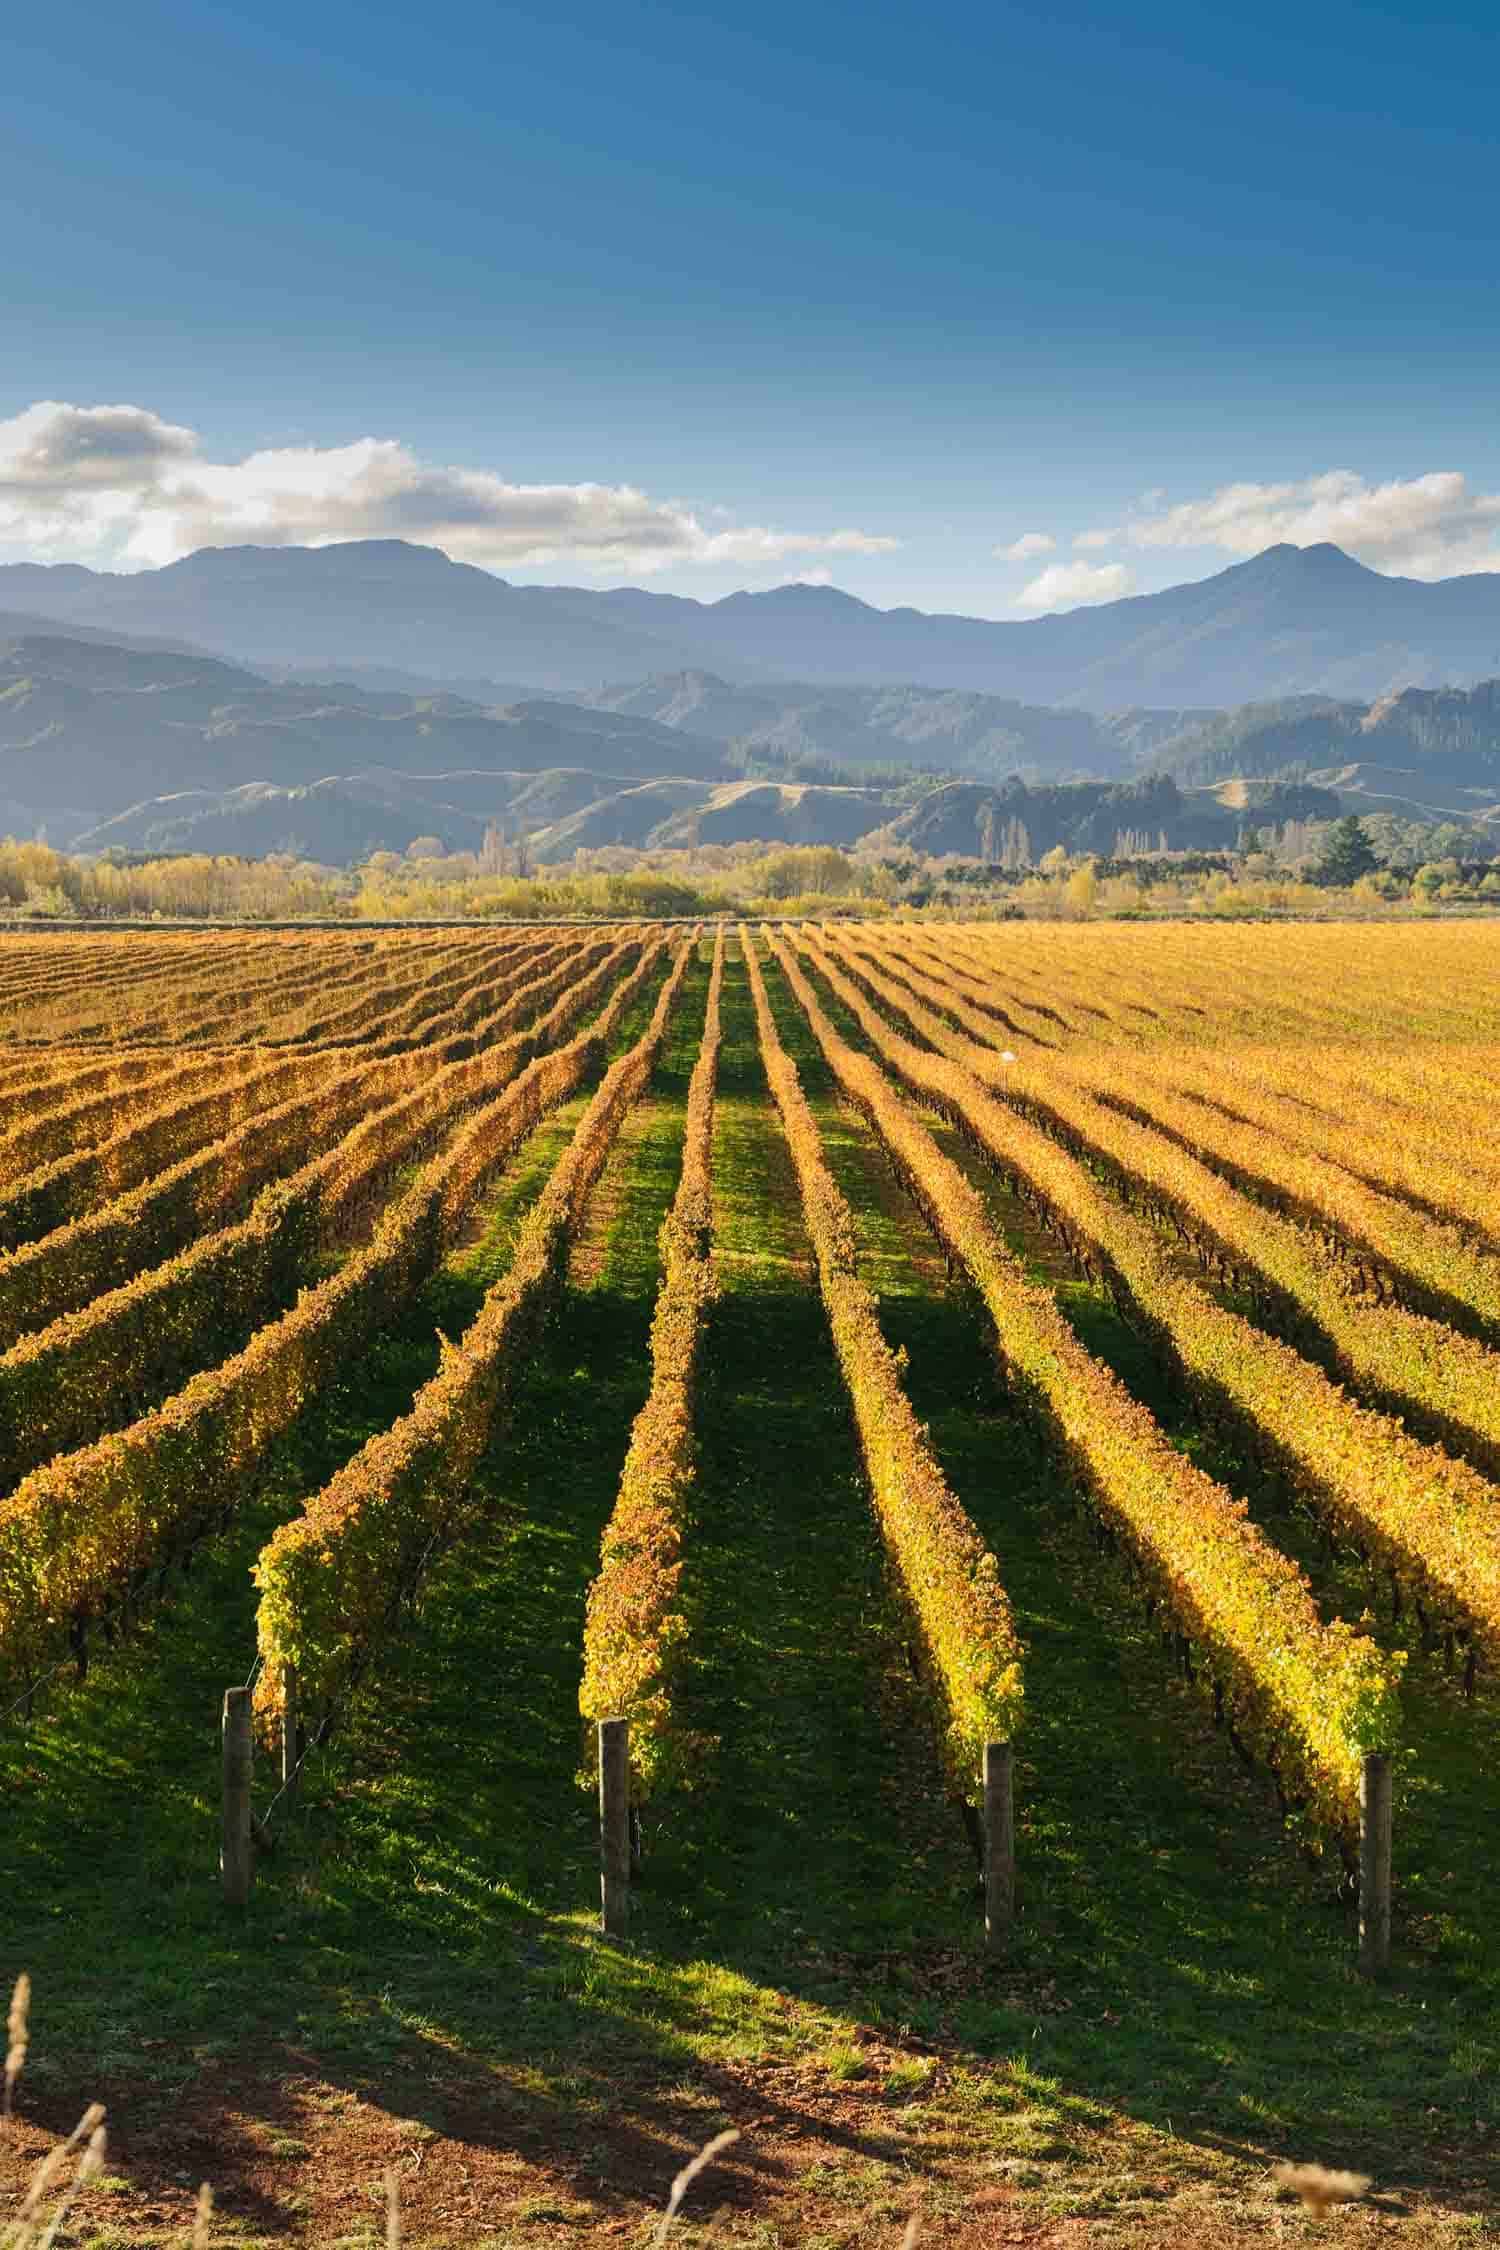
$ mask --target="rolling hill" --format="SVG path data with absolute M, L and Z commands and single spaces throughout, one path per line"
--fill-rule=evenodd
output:
M 877 688 L 806 683 L 744 686 L 703 671 L 687 671 L 600 690 L 581 698 L 592 708 L 648 718 L 783 760 L 877 767 L 886 764 L 999 780 L 1013 774 L 1029 779 L 1097 778 L 1121 773 L 1161 745 L 1172 743 L 1218 713 L 1199 709 L 1099 716 L 1083 711 L 1031 705 L 977 692 L 924 687 L 907 683 Z
M 1346 798 L 1346 809 L 1390 811 L 1414 818 L 1451 817 L 1479 821 L 1500 817 L 1500 681 L 1488 680 L 1467 689 L 1405 689 L 1370 704 L 1307 698 L 1213 714 L 1161 750 L 1153 763 L 1185 784 L 1200 786 L 1229 780 L 1303 777 Z
M 348 683 L 271 679 L 192 649 L 41 631 L 23 614 L 0 620 L 0 827 L 87 849 L 297 853 L 342 865 L 427 835 L 451 850 L 477 847 L 492 821 L 551 861 L 600 845 L 656 849 L 750 842 L 850 843 L 878 831 L 898 848 L 974 854 L 997 850 L 1007 822 L 1021 819 L 1033 849 L 1117 850 L 1122 835 L 1179 846 L 1232 842 L 1252 791 L 1264 819 L 1303 818 L 1339 806 L 1437 819 L 1500 820 L 1500 682 L 1436 690 L 1408 688 L 1371 702 L 1306 695 L 1223 710 L 1135 708 L 1111 715 L 1029 706 L 968 691 L 738 684 L 698 670 L 656 676 L 584 698 L 534 698 L 492 708 L 440 689 L 421 695 Z M 913 805 L 912 770 L 926 766 L 933 784 Z
M 371 770 L 421 775 L 531 774 L 585 768 L 617 785 L 649 777 L 736 778 L 720 744 L 631 715 L 597 712 L 575 703 L 535 701 L 489 710 L 442 692 L 420 698 L 343 686 L 273 682 L 213 658 L 24 632 L 0 637 L 0 808 L 8 826 L 71 843 L 143 801 L 192 793 L 197 816 L 250 785 L 294 790 Z M 253 833 L 264 831 L 264 809 L 255 814 Z

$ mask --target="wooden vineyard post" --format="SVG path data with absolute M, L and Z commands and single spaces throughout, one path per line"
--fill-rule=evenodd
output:
M 282 1703 L 281 1772 L 282 1789 L 289 1805 L 296 1792 L 300 1731 L 298 1705 L 298 1683 L 295 1665 L 287 1664 L 282 1674 Z
M 628 1930 L 631 1845 L 629 1790 L 629 1722 L 623 1718 L 609 1718 L 598 1721 L 599 1786 L 602 1908 L 601 1925 L 606 1936 L 623 1937 Z
M 221 1873 L 224 1899 L 229 1906 L 242 1907 L 248 1903 L 253 1880 L 253 1859 L 251 1794 L 253 1765 L 252 1718 L 252 1691 L 246 1687 L 233 1687 L 225 1691 L 222 1722 L 222 1798 Z
M 1391 1944 L 1392 1876 L 1392 1770 L 1390 1757 L 1372 1752 L 1362 1760 L 1360 1791 L 1359 1967 L 1363 1975 L 1377 1976 L 1389 1968 Z
M 990 1955 L 1000 1955 L 1008 1950 L 1014 1913 L 1014 1829 L 1011 1744 L 992 1742 L 985 1744 L 983 1755 L 983 1808 L 984 1886 L 986 1947 Z

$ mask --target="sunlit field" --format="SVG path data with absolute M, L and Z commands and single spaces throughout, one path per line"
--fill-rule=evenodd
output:
M 1225 2244 L 1297 2236 L 1319 2224 L 1275 2169 L 1310 2162 L 1357 2175 L 1327 2222 L 1369 2240 L 1458 2245 L 1500 2232 L 1500 1946 L 1495 1939 L 1500 1651 L 1500 934 L 1488 926 L 797 923 L 370 932 L 12 934 L 0 951 L 0 1980 L 31 1977 L 29 2019 L 0 2142 L 1 2220 L 91 2099 L 106 2104 L 107 2154 L 64 2218 L 63 2241 L 122 2250 L 182 2237 L 209 2180 L 215 2242 L 347 2246 L 384 2241 L 481 2246 L 651 2241 L 679 2167 L 719 2133 L 738 2132 L 689 2187 L 671 2238 L 738 2246 L 951 2243 Z M 602 1928 L 597 1723 L 626 1720 L 630 1836 Z M 253 1728 L 252 1814 L 225 1785 L 225 1711 Z M 1014 1850 L 1001 1864 L 997 1753 L 1007 1753 Z M 1371 1790 L 1391 1786 L 1390 1897 Z

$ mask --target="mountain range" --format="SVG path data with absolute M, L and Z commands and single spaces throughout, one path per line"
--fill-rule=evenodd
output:
M 795 769 L 832 765 L 913 768 L 997 778 L 1066 780 L 1112 774 L 1191 738 L 1198 727 L 1221 716 L 1213 709 L 1135 710 L 1109 714 L 1033 705 L 974 691 L 934 689 L 908 683 L 875 688 L 790 682 L 773 685 L 740 685 L 703 671 L 688 671 L 602 689 L 579 698 L 593 709 L 663 722 Z
M 924 783 L 962 775 L 982 785 L 1126 777 L 1146 756 L 1191 746 L 1216 712 L 1129 712 L 1110 719 L 935 689 L 741 688 L 706 673 L 678 673 L 572 700 L 528 698 L 493 708 L 438 689 L 417 696 L 350 683 L 271 679 L 181 646 L 123 645 L 51 631 L 24 617 L 0 617 L 0 824 L 84 848 L 264 852 L 287 849 L 340 863 L 432 835 L 448 849 L 477 847 L 492 820 L 554 857 L 580 846 L 794 841 L 846 843 L 889 820 Z M 977 848 L 971 820 L 955 849 Z
M 1500 671 L 1500 572 L 1424 582 L 1371 572 L 1333 545 L 1277 546 L 1202 580 L 1148 594 L 1015 623 L 874 607 L 831 587 L 797 584 L 705 602 L 633 588 L 606 590 L 516 585 L 422 545 L 375 540 L 314 548 L 207 548 L 161 569 L 109 574 L 70 564 L 0 566 L 0 608 L 111 634 L 193 645 L 258 670 L 342 675 L 368 665 L 409 677 L 476 684 L 524 681 L 535 694 L 597 694 L 607 682 L 709 671 L 729 683 L 931 687 L 1096 712 L 1144 707 L 1225 706 L 1304 693 L 1369 701 L 1410 686 L 1466 685 Z
M 0 613 L 0 828 L 90 850 L 293 852 L 344 865 L 430 837 L 447 850 L 478 847 L 492 823 L 545 862 L 582 848 L 880 840 L 925 852 L 992 852 L 1020 826 L 1030 847 L 1112 851 L 1125 835 L 1180 846 L 1230 843 L 1253 812 L 1265 823 L 1357 808 L 1500 826 L 1500 682 L 1393 689 L 1371 699 L 1307 691 L 1222 706 L 1140 703 L 1105 712 L 929 683 L 749 678 L 686 665 L 613 684 L 538 694 L 480 672 L 460 674 L 465 693 L 411 669 L 411 651 L 388 645 L 385 663 L 334 662 L 331 676 L 305 677 L 287 640 L 262 672 L 173 634 L 31 612 Z M 423 550 L 390 546 L 260 552 L 282 587 L 327 555 L 346 597 L 372 558 L 449 585 L 516 591 Z M 194 582 L 182 565 L 132 578 L 21 565 L 0 573 L 0 586 L 52 592 L 82 607 L 131 595 L 139 628 L 173 621 L 134 592 Z M 1278 549 L 1205 585 L 1275 579 L 1289 556 L 1320 577 L 1330 551 Z M 250 603 L 237 628 L 251 639 L 270 631 Z M 223 556 L 190 557 L 216 586 Z M 1395 586 L 1338 557 L 1362 581 Z

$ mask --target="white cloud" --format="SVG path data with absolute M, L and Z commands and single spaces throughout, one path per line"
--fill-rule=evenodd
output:
M 8 493 L 64 493 L 90 488 L 150 488 L 167 464 L 192 458 L 198 442 L 192 430 L 168 423 L 147 410 L 127 405 L 82 408 L 55 401 L 38 402 L 0 428 L 0 489 Z
M 1051 566 L 1025 587 L 1018 598 L 1018 605 L 1040 612 L 1073 607 L 1113 600 L 1127 593 L 1131 584 L 1131 574 L 1123 564 L 1094 565 L 1080 562 Z
M 1121 531 L 1119 526 L 1088 529 L 1076 535 L 1072 543 L 1075 550 L 1086 551 L 1099 551 L 1115 545 L 1121 537 Z
M 996 547 L 993 551 L 997 558 L 1015 562 L 1029 561 L 1054 550 L 1057 542 L 1051 535 L 1039 532 L 1027 532 L 1008 546 Z
M 753 525 L 708 529 L 693 508 L 655 499 L 628 484 L 512 484 L 489 470 L 426 463 L 399 441 L 366 437 L 335 448 L 302 445 L 262 450 L 235 462 L 216 462 L 205 456 L 197 434 L 134 405 L 87 408 L 47 400 L 0 424 L 0 540 L 50 559 L 74 555 L 144 565 L 166 563 L 201 546 L 239 543 L 316 545 L 351 539 L 401 538 L 438 545 L 456 558 L 491 568 L 546 564 L 564 557 L 637 574 L 677 563 L 772 564 L 805 555 L 868 556 L 894 551 L 900 541 L 854 529 L 804 533 Z
M 1352 471 L 1334 470 L 1298 481 L 1273 484 L 1237 483 L 1223 486 L 1210 495 L 1132 520 L 1125 534 L 1137 548 L 1213 547 L 1244 557 L 1281 542 L 1302 545 L 1331 541 L 1373 567 L 1430 580 L 1467 571 L 1500 571 L 1500 494 L 1472 492 L 1461 472 L 1449 471 L 1373 485 Z

